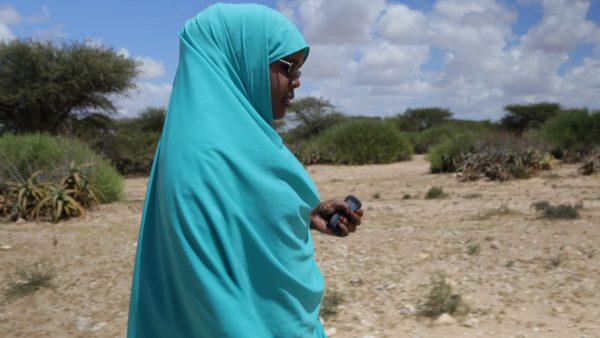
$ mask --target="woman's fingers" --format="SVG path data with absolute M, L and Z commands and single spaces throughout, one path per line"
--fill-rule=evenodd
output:
M 340 218 L 340 223 L 345 227 L 348 233 L 355 232 L 358 224 L 354 222 L 350 222 L 347 218 L 343 217 Z

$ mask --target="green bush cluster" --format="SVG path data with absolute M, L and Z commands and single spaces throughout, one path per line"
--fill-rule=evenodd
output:
M 465 132 L 443 137 L 441 142 L 428 150 L 426 157 L 430 164 L 430 171 L 434 173 L 455 172 L 460 165 L 460 159 L 462 155 L 471 151 L 474 149 L 474 138 L 472 133 L 468 132 Z
M 76 135 L 98 153 L 109 159 L 122 175 L 148 175 L 152 165 L 156 148 L 165 119 L 165 108 L 151 107 L 141 112 L 139 117 L 123 119 L 113 119 L 109 117 L 93 115 L 78 121 Z
M 554 158 L 545 150 L 547 146 L 532 139 L 499 132 L 485 134 L 479 133 L 464 132 L 443 138 L 441 143 L 430 148 L 427 154 L 427 158 L 430 162 L 430 172 L 459 172 L 459 177 L 464 180 L 474 180 L 484 177 L 489 179 L 502 181 L 515 178 L 527 178 L 537 171 L 550 169 Z
M 557 157 L 569 160 L 579 160 L 596 147 L 600 146 L 600 112 L 590 112 L 586 109 L 561 110 L 556 116 L 548 121 L 541 127 L 540 132 L 541 137 L 551 143 L 554 147 L 554 151 Z
M 420 154 L 428 153 L 429 148 L 439 144 L 443 139 L 451 136 L 457 134 L 469 132 L 480 135 L 492 131 L 493 129 L 487 120 L 482 122 L 475 121 L 451 120 L 419 132 L 409 132 L 408 135 L 410 140 L 413 145 L 415 153 Z
M 391 124 L 380 120 L 367 119 L 353 121 L 332 127 L 305 143 L 299 153 L 300 160 L 306 164 L 328 163 L 356 165 L 365 164 L 380 164 L 409 159 L 412 155 L 412 147 L 406 136 L 402 134 Z
M 462 295 L 453 293 L 452 286 L 448 283 L 443 275 L 439 275 L 430 279 L 430 290 L 424 302 L 421 303 L 418 308 L 418 315 L 431 318 L 435 318 L 445 313 L 452 315 L 457 313 L 459 314 L 463 314 L 467 312 L 468 308 L 462 299 Z
M 24 182 L 38 172 L 37 181 L 60 184 L 62 179 L 69 174 L 73 165 L 93 164 L 81 169 L 82 174 L 89 178 L 90 184 L 97 190 L 100 201 L 106 203 L 118 200 L 121 196 L 123 189 L 123 179 L 108 160 L 98 155 L 86 145 L 74 139 L 52 136 L 45 134 L 32 134 L 16 135 L 6 134 L 0 138 L 0 182 Z
M 583 209 L 583 204 L 579 203 L 574 205 L 568 204 L 563 204 L 553 205 L 546 201 L 540 201 L 532 204 L 532 208 L 541 213 L 542 218 L 555 219 L 576 219 L 580 217 L 578 210 Z
M 491 180 L 503 181 L 515 178 L 520 179 L 528 178 L 534 173 L 541 170 L 547 170 L 551 168 L 553 158 L 549 153 L 534 149 L 519 149 L 511 150 L 496 146 L 490 146 L 479 151 L 463 154 L 460 159 L 461 164 L 457 170 L 462 180 L 476 180 L 480 178 L 485 177 Z

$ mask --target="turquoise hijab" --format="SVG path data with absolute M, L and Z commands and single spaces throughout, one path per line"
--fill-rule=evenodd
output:
M 281 139 L 272 127 L 272 118 L 269 77 L 269 63 L 302 49 L 308 54 L 308 47 L 296 27 L 283 15 L 264 6 L 218 4 L 209 7 L 187 22 L 180 32 L 180 60 L 168 108 L 167 117 L 150 176 L 138 243 L 129 313 L 128 337 L 253 337 L 325 337 L 318 316 L 324 281 L 315 261 L 309 226 L 309 212 L 319 201 L 317 189 L 303 167 L 283 144 Z

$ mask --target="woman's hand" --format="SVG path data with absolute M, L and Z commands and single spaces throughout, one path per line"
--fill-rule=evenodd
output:
M 320 203 L 311 211 L 310 218 L 310 228 L 328 234 L 344 237 L 355 231 L 360 224 L 363 213 L 362 209 L 359 209 L 352 213 L 350 213 L 350 206 L 344 200 L 328 200 Z M 341 231 L 339 235 L 334 233 L 331 229 L 328 228 L 327 223 L 336 211 L 341 211 L 342 215 L 340 218 L 339 225 Z

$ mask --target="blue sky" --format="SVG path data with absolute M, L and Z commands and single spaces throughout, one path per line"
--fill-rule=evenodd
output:
M 276 0 L 259 2 L 285 13 L 300 27 L 313 50 L 303 72 L 303 85 L 298 95 L 324 96 L 346 114 L 391 115 L 419 106 L 440 106 L 451 109 L 457 117 L 475 119 L 500 118 L 505 104 L 555 101 L 569 107 L 600 109 L 600 50 L 600 1 L 574 0 L 422 0 L 400 1 L 372 0 Z M 50 1 L 34 0 L 0 1 L 0 39 L 30 38 L 45 40 L 87 40 L 91 44 L 103 44 L 143 63 L 144 74 L 138 81 L 138 89 L 127 98 L 117 98 L 122 114 L 132 116 L 145 107 L 166 104 L 172 79 L 176 70 L 178 47 L 177 32 L 185 21 L 213 2 L 182 0 L 158 1 Z

